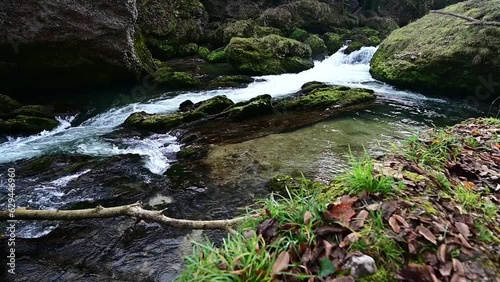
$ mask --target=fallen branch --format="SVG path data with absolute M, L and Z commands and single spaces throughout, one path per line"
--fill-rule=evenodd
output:
M 480 20 L 470 17 L 454 13 L 450 12 L 441 11 L 437 10 L 433 10 L 429 12 L 432 13 L 439 14 L 456 17 L 467 21 L 470 22 L 467 24 L 475 25 L 479 25 L 496 26 L 500 26 L 500 22 L 492 21 L 484 21 Z
M 0 220 L 77 220 L 103 218 L 109 218 L 123 216 L 134 217 L 140 219 L 153 221 L 170 226 L 178 228 L 197 229 L 225 229 L 231 232 L 234 231 L 232 227 L 248 219 L 248 217 L 241 217 L 223 220 L 188 220 L 171 218 L 163 215 L 163 210 L 155 211 L 147 210 L 143 209 L 139 203 L 135 204 L 105 208 L 101 206 L 92 209 L 70 210 L 31 210 L 24 208 L 19 208 L 14 211 L 14 217 L 11 219 L 9 211 L 0 211 Z

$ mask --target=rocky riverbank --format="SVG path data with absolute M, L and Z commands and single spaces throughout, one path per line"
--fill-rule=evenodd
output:
M 499 279 L 497 269 L 500 244 L 498 225 L 500 217 L 497 206 L 500 169 L 498 165 L 500 120 L 487 118 L 470 120 L 446 129 L 435 129 L 410 139 L 398 152 L 375 161 L 366 158 L 352 161 L 353 168 L 327 185 L 305 179 L 281 176 L 272 180 L 273 188 L 283 194 L 262 202 L 263 207 L 254 211 L 261 214 L 261 218 L 250 219 L 218 249 L 209 243 L 201 243 L 187 261 L 187 268 L 178 281 L 208 280 L 212 277 L 242 279 L 249 281 L 302 281 L 302 279 L 336 281 L 419 281 L 495 281 Z
M 186 0 L 182 1 L 160 0 L 149 1 L 135 0 L 126 3 L 103 1 L 87 4 L 72 1 L 63 4 L 46 1 L 3 2 L 0 6 L 0 21 L 3 27 L 0 31 L 0 73 L 4 79 L 0 91 L 12 96 L 27 96 L 39 89 L 47 89 L 63 91 L 120 84 L 134 84 L 141 81 L 142 77 L 164 67 L 173 59 L 185 58 L 190 60 L 194 58 L 214 64 L 214 68 L 224 69 L 228 67 L 237 72 L 252 74 L 274 74 L 286 72 L 297 72 L 312 67 L 312 60 L 321 58 L 336 51 L 345 43 L 349 44 L 348 53 L 363 46 L 376 46 L 393 30 L 423 15 L 432 8 L 442 6 L 444 1 L 423 1 L 408 0 L 403 2 L 391 0 L 381 1 L 380 7 L 374 7 L 358 1 L 344 1 L 340 3 L 329 1 L 306 0 L 290 1 L 254 1 Z M 197 79 L 202 78 L 206 73 L 186 73 L 171 67 L 167 87 L 198 87 Z

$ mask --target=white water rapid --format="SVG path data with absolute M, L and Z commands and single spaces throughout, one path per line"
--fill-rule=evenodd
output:
M 0 144 L 0 163 L 35 157 L 46 154 L 61 153 L 75 153 L 93 156 L 107 156 L 123 154 L 137 154 L 143 157 L 145 166 L 152 172 L 158 174 L 164 173 L 169 166 L 170 161 L 166 154 L 171 154 L 179 150 L 179 145 L 174 137 L 168 134 L 158 135 L 153 135 L 145 139 L 137 138 L 124 139 L 113 143 L 101 137 L 105 134 L 111 132 L 121 125 L 129 115 L 135 112 L 144 111 L 150 113 L 166 113 L 176 111 L 181 102 L 189 99 L 195 103 L 219 95 L 224 95 L 236 102 L 243 101 L 262 94 L 269 94 L 275 97 L 289 94 L 299 90 L 304 83 L 311 81 L 319 81 L 339 85 L 369 88 L 389 99 L 393 97 L 404 97 L 407 103 L 417 103 L 423 100 L 430 99 L 419 94 L 396 90 L 389 85 L 378 82 L 372 78 L 369 72 L 369 63 L 376 49 L 375 47 L 365 47 L 346 56 L 343 52 L 343 48 L 322 62 L 316 62 L 314 68 L 295 74 L 288 74 L 259 77 L 259 82 L 255 82 L 242 89 L 227 89 L 184 93 L 174 97 L 166 97 L 153 99 L 145 103 L 135 103 L 117 108 L 113 108 L 90 119 L 77 126 L 71 126 L 71 121 L 75 118 L 59 119 L 60 126 L 49 132 L 43 132 L 37 135 L 19 138 L 11 138 L 6 142 Z

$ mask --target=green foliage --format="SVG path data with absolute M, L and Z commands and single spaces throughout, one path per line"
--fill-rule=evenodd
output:
M 217 50 L 210 52 L 207 57 L 207 61 L 211 63 L 221 63 L 225 62 L 226 58 L 226 55 L 224 50 Z
M 396 183 L 393 179 L 383 175 L 375 175 L 373 162 L 367 154 L 365 153 L 362 158 L 358 160 L 352 156 L 350 161 L 353 168 L 343 175 L 339 176 L 336 180 L 337 183 L 345 193 L 353 195 L 359 194 L 360 192 L 376 193 L 383 195 L 392 194 L 396 192 L 394 187 Z
M 430 166 L 436 166 L 438 167 L 444 164 L 444 162 L 450 159 L 454 159 L 459 150 L 459 143 L 454 135 L 449 133 L 445 130 L 433 130 L 422 136 L 414 136 L 408 139 L 405 143 L 406 150 L 404 156 L 410 160 L 418 163 Z
M 297 28 L 296 29 L 295 28 L 291 34 L 290 34 L 289 38 L 302 42 L 303 42 L 309 37 L 309 33 L 303 29 Z

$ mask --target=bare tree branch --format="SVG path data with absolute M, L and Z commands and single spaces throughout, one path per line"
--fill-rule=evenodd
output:
M 437 10 L 433 10 L 429 12 L 432 13 L 439 14 L 456 17 L 462 19 L 463 19 L 469 22 L 468 24 L 475 25 L 479 25 L 496 26 L 500 26 L 500 22 L 492 21 L 484 21 L 480 20 L 470 17 L 454 13 L 450 12 L 441 11 Z
M 178 228 L 195 229 L 225 229 L 231 232 L 234 231 L 232 227 L 248 219 L 250 217 L 239 217 L 231 219 L 219 220 L 188 220 L 171 218 L 163 215 L 162 211 L 153 211 L 143 209 L 139 203 L 135 204 L 105 208 L 101 206 L 92 209 L 70 210 L 31 210 L 24 208 L 19 208 L 15 210 L 13 219 L 10 216 L 10 211 L 0 211 L 0 220 L 77 220 L 103 218 L 109 218 L 123 216 L 134 217 L 140 219 L 153 221 L 170 226 Z

